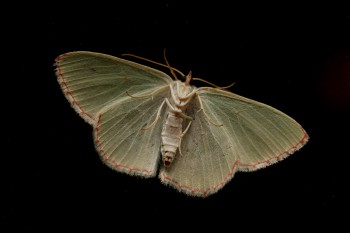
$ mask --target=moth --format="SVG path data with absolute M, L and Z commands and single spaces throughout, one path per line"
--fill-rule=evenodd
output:
M 124 173 L 148 178 L 159 175 L 161 182 L 191 196 L 205 197 L 215 193 L 231 180 L 237 171 L 254 171 L 278 162 L 302 147 L 308 140 L 308 134 L 295 120 L 275 108 L 235 94 L 225 89 L 216 87 L 197 87 L 190 85 L 192 78 L 191 73 L 182 76 L 184 81 L 174 80 L 168 75 L 158 70 L 123 59 L 99 53 L 82 51 L 66 53 L 57 57 L 55 61 L 57 78 L 64 94 L 77 113 L 92 126 L 95 146 L 103 162 L 112 169 Z M 167 65 L 173 74 L 175 69 Z

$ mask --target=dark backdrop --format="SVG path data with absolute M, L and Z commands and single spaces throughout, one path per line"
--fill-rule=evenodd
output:
M 6 50 L 2 91 L 4 137 L 1 158 L 1 226 L 10 229 L 35 230 L 41 228 L 49 230 L 60 228 L 68 230 L 106 229 L 115 232 L 125 225 L 130 230 L 141 226 L 145 231 L 152 230 L 187 229 L 187 223 L 200 230 L 210 226 L 234 230 L 238 227 L 249 229 L 255 226 L 272 230 L 278 223 L 285 222 L 283 229 L 302 226 L 321 227 L 328 225 L 339 228 L 343 223 L 343 212 L 348 210 L 348 197 L 344 192 L 349 183 L 346 178 L 348 167 L 346 161 L 350 154 L 347 150 L 350 100 L 350 15 L 345 6 L 334 8 L 328 5 L 305 6 L 252 4 L 245 6 L 215 2 L 210 3 L 183 4 L 173 1 L 158 1 L 151 3 L 100 3 L 75 5 L 59 3 L 42 5 L 23 5 L 7 8 L 11 16 L 3 19 L 3 52 Z M 56 56 L 66 52 L 84 50 L 119 56 L 124 53 L 131 53 L 161 62 L 164 47 L 168 50 L 167 57 L 172 65 L 185 73 L 192 71 L 194 76 L 202 78 L 221 86 L 236 82 L 230 91 L 278 108 L 298 121 L 309 132 L 310 140 L 306 146 L 280 163 L 252 173 L 239 173 L 219 192 L 205 199 L 189 197 L 161 184 L 158 178 L 148 179 L 133 177 L 116 172 L 103 165 L 93 145 L 92 128 L 77 115 L 63 95 L 55 77 L 53 64 Z

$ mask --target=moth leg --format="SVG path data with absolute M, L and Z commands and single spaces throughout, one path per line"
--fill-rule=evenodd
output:
M 179 146 L 178 145 L 179 151 L 180 156 L 183 156 L 181 148 L 181 144 L 183 136 L 186 134 L 189 129 L 190 126 L 192 122 L 191 120 L 188 125 L 184 131 L 182 133 L 180 137 Z
M 175 109 L 171 104 L 168 99 L 169 98 L 165 98 L 165 100 L 168 106 L 173 112 L 177 112 L 177 113 L 181 111 L 179 109 Z
M 191 121 L 193 120 L 193 118 L 189 116 L 188 116 L 182 112 L 177 113 L 182 117 L 187 119 Z
M 188 116 L 185 114 L 180 110 L 173 107 L 167 98 L 165 98 L 165 100 L 167 104 L 172 111 L 176 113 L 183 118 L 185 118 L 192 121 L 193 119 L 192 117 Z
M 184 131 L 182 132 L 181 137 L 181 138 L 186 134 L 189 129 L 190 126 L 192 122 L 191 120 L 188 125 Z
M 155 125 L 157 121 L 161 118 L 160 115 L 160 113 L 166 101 L 165 99 L 160 106 L 157 112 L 156 118 L 155 119 L 150 125 L 144 128 L 142 128 L 142 130 L 146 130 L 150 128 Z
M 223 126 L 223 123 L 218 124 L 213 122 L 211 118 L 208 116 L 204 110 L 202 102 L 200 96 L 198 95 L 199 98 L 198 99 L 200 103 L 200 109 L 196 112 L 203 111 L 204 114 L 208 121 L 215 126 L 219 127 Z
M 127 91 L 125 92 L 129 97 L 134 98 L 143 98 L 151 96 L 151 97 L 153 101 L 153 95 L 159 91 L 160 90 L 166 87 L 169 87 L 167 86 L 163 86 L 159 88 L 158 88 L 152 92 L 144 95 L 140 95 L 136 96 L 131 94 Z

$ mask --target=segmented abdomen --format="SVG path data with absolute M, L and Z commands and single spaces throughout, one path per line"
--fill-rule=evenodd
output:
M 175 113 L 171 111 L 169 111 L 161 134 L 161 147 L 162 159 L 164 163 L 165 166 L 169 166 L 170 164 L 173 160 L 176 154 L 180 141 L 182 133 L 182 128 L 183 118 L 175 115 Z

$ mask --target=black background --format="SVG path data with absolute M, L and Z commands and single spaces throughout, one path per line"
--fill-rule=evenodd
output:
M 138 227 L 147 230 L 186 229 L 186 223 L 199 230 L 212 226 L 227 229 L 258 227 L 272 229 L 279 223 L 285 223 L 281 229 L 308 225 L 313 228 L 327 226 L 338 227 L 343 225 L 349 205 L 345 190 L 349 185 L 347 177 L 349 151 L 347 150 L 350 100 L 350 13 L 345 6 L 315 5 L 242 5 L 216 2 L 184 4 L 174 1 L 156 1 L 149 3 L 117 2 L 74 5 L 66 3 L 39 5 L 28 4 L 8 8 L 11 16 L 3 20 L 3 48 L 5 61 L 2 93 L 3 113 L 3 143 L 1 159 L 1 207 L 0 226 L 12 230 L 62 229 L 69 230 L 106 229 L 115 232 L 125 225 L 130 230 Z M 222 86 L 237 82 L 230 90 L 238 94 L 274 106 L 297 120 L 309 134 L 310 140 L 306 146 L 280 163 L 252 173 L 239 173 L 219 192 L 205 199 L 189 197 L 161 184 L 158 178 L 144 179 L 130 176 L 116 172 L 103 165 L 93 145 L 92 128 L 77 115 L 63 95 L 55 77 L 53 64 L 55 57 L 66 52 L 84 50 L 119 56 L 124 53 L 131 53 L 161 62 L 164 47 L 170 64 L 185 73 L 192 71 L 193 75 Z M 163 68 L 143 63 L 166 72 Z

